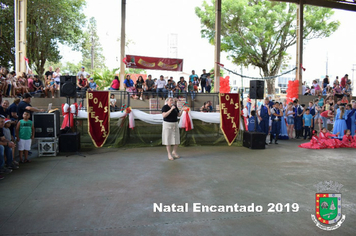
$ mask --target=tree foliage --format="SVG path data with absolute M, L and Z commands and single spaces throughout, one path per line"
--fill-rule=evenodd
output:
M 7 67 L 10 67 L 14 65 L 15 60 L 14 53 L 15 55 L 15 51 L 14 36 L 15 38 L 14 29 L 14 16 L 13 18 L 14 12 L 14 1 L 6 0 L 7 1 L 1 0 L 0 1 L 0 65 Z
M 86 67 L 87 68 L 91 68 L 91 52 L 93 46 L 93 51 L 94 61 L 93 70 L 95 71 L 96 70 L 105 68 L 105 58 L 102 54 L 103 50 L 99 41 L 99 37 L 97 33 L 97 26 L 96 21 L 94 17 L 91 17 L 87 25 L 87 29 L 84 34 L 84 39 L 82 43 L 81 49 L 82 55 L 82 65 Z
M 266 0 L 222 0 L 221 27 L 221 50 L 229 53 L 229 56 L 235 64 L 247 66 L 250 65 L 260 68 L 261 77 L 264 77 L 277 75 L 283 62 L 287 57 L 286 49 L 296 44 L 296 28 L 297 4 L 274 2 Z M 334 13 L 331 9 L 308 6 L 304 6 L 304 31 L 303 38 L 306 40 L 317 38 L 329 37 L 339 27 L 339 22 L 329 20 Z M 202 37 L 209 39 L 210 43 L 214 44 L 215 30 L 215 0 L 210 3 L 204 1 L 201 7 L 196 7 L 196 14 L 200 18 L 202 26 Z M 269 93 L 274 93 L 274 79 L 269 79 L 267 82 Z
M 70 46 L 78 51 L 83 33 L 81 28 L 84 24 L 85 16 L 81 11 L 85 4 L 85 0 L 29 0 L 27 3 L 27 56 L 29 59 L 29 64 L 34 67 L 36 72 L 41 76 L 44 72 L 44 67 L 47 60 L 54 62 L 58 62 L 61 58 L 58 48 L 59 43 Z M 7 33 L 0 38 L 4 41 L 1 45 L 1 51 L 7 52 L 8 57 L 10 60 L 10 64 L 14 65 L 14 38 L 13 34 L 14 28 L 13 22 L 14 14 L 13 8 L 14 4 L 14 0 L 1 0 L 2 4 L 7 4 L 8 8 L 0 13 L 1 21 L 13 23 L 7 25 L 6 30 L 13 33 Z

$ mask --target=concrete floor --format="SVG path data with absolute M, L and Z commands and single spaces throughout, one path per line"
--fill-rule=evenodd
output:
M 329 235 L 356 235 L 356 212 L 355 149 L 317 150 L 307 150 L 296 147 L 301 141 L 280 141 L 280 145 L 270 145 L 266 150 L 252 150 L 242 147 L 222 147 L 218 146 L 186 147 L 178 149 L 182 159 L 168 162 L 164 147 L 129 149 L 101 149 L 83 153 L 86 157 L 77 156 L 37 157 L 32 159 L 32 163 L 22 165 L 0 182 L 0 235 L 149 235 L 324 235 L 328 233 L 316 227 L 310 216 L 315 213 L 314 201 L 316 189 L 313 185 L 325 180 L 332 180 L 343 184 L 342 193 L 342 214 L 346 214 L 346 220 L 339 229 L 332 231 Z M 210 205 L 248 205 L 252 203 L 263 206 L 263 213 L 192 213 L 192 203 L 200 203 Z M 153 213 L 153 203 L 174 204 L 189 203 L 189 213 Z M 284 204 L 291 203 L 299 203 L 299 212 L 268 213 L 267 204 L 279 202 Z

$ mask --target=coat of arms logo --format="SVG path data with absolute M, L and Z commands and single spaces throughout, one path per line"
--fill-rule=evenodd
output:
M 311 215 L 312 219 L 318 228 L 330 231 L 339 228 L 344 221 L 346 217 L 345 215 L 342 215 L 342 206 L 341 202 L 342 198 L 340 191 L 343 186 L 337 182 L 329 181 L 325 181 L 314 185 L 317 189 L 315 200 L 315 215 Z

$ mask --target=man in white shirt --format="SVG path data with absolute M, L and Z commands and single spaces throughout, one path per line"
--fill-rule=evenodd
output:
M 159 80 L 157 80 L 157 87 L 156 91 L 158 96 L 162 98 L 162 99 L 166 97 L 167 91 L 165 88 L 166 84 L 166 82 L 163 76 L 164 75 L 161 75 Z
M 82 71 L 78 72 L 77 77 L 77 81 L 80 77 L 82 73 L 84 78 L 85 78 L 89 77 L 87 76 L 90 74 L 85 71 L 85 67 L 83 66 L 82 65 L 81 70 Z

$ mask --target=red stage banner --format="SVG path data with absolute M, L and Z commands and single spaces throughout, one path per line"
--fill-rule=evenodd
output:
M 183 59 L 162 58 L 148 57 L 139 56 L 133 55 L 126 55 L 126 57 L 124 60 L 125 63 L 127 68 L 139 68 L 146 69 L 159 70 L 178 71 L 182 71 L 183 69 Z
M 219 93 L 220 109 L 220 127 L 229 145 L 229 146 L 233 143 L 236 138 L 238 134 L 240 121 L 240 98 L 239 94 L 235 93 Z
M 110 112 L 109 105 L 110 93 L 106 91 L 88 91 L 86 95 L 87 97 L 88 122 L 88 132 L 96 148 L 97 147 L 102 147 L 110 133 Z

